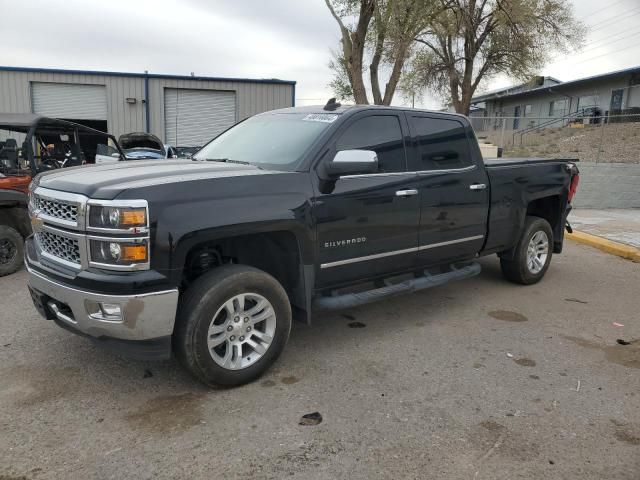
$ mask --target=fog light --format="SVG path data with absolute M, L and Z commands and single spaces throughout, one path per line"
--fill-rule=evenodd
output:
M 121 248 L 119 244 L 114 242 L 115 243 L 110 243 L 109 246 L 110 253 L 112 257 L 115 261 L 119 261 L 120 260 L 121 252 Z
M 117 322 L 123 320 L 122 307 L 118 304 L 98 302 L 90 300 L 85 300 L 85 307 L 90 318 L 103 321 L 108 321 Z
M 100 303 L 100 308 L 103 314 L 104 315 L 110 317 L 118 317 L 120 320 L 122 317 L 122 310 L 119 304 Z

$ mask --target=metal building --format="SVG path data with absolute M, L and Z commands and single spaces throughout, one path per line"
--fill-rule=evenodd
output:
M 176 146 L 200 146 L 228 127 L 254 114 L 270 110 L 294 106 L 296 82 L 276 79 L 247 79 L 88 71 L 10 67 L 0 67 L 0 113 L 35 113 L 75 121 L 113 134 L 117 137 L 124 133 L 144 131 L 155 134 L 166 143 Z

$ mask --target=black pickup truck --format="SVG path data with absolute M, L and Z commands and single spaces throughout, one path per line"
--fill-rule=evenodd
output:
M 123 353 L 144 358 L 166 358 L 173 352 L 196 377 L 208 384 L 238 385 L 255 379 L 273 363 L 285 347 L 293 317 L 309 323 L 313 309 L 345 308 L 475 275 L 481 270 L 474 258 L 497 253 L 507 280 L 529 285 L 543 278 L 553 255 L 562 251 L 564 228 L 578 181 L 578 169 L 570 160 L 506 159 L 483 161 L 472 128 L 464 116 L 420 110 L 329 103 L 324 107 L 291 108 L 260 114 L 243 121 L 212 140 L 189 160 L 141 161 L 75 168 L 39 175 L 30 187 L 30 211 L 35 234 L 28 240 L 25 253 L 31 295 L 39 313 L 61 326 Z

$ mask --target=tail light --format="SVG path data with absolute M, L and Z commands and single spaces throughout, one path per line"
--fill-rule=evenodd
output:
M 579 182 L 579 177 L 580 179 L 579 173 L 577 173 L 572 176 L 568 195 L 568 203 L 571 203 L 572 200 L 577 190 L 577 189 Z

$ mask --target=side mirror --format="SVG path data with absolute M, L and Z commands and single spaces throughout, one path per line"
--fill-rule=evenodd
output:
M 325 171 L 328 176 L 333 178 L 345 175 L 376 173 L 378 170 L 378 161 L 376 152 L 368 150 L 344 150 L 336 153 L 335 157 L 325 165 Z

